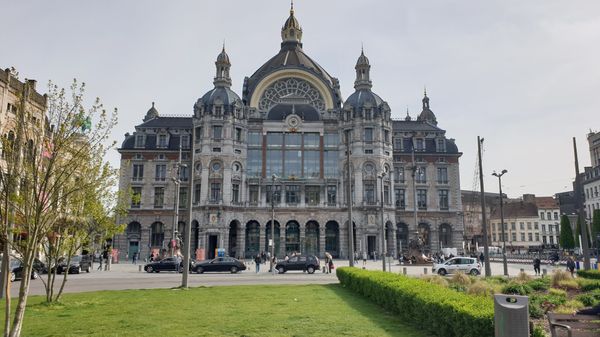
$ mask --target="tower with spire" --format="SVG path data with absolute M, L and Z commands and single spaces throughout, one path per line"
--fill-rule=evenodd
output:
M 231 87 L 232 82 L 229 73 L 231 65 L 228 55 L 225 50 L 225 46 L 223 43 L 222 51 L 217 57 L 215 64 L 216 68 L 216 74 L 213 82 L 216 87 L 227 87 L 227 88 Z
M 285 22 L 281 30 L 282 43 L 301 44 L 302 34 L 302 29 L 297 19 L 295 18 L 294 13 L 293 0 L 291 3 L 290 14 L 288 18 Z
M 422 110 L 418 117 L 417 116 L 417 121 L 424 121 L 436 126 L 438 125 L 437 120 L 435 115 L 431 110 L 429 104 L 429 98 L 427 95 L 426 87 L 424 90 L 424 96 L 422 100 Z

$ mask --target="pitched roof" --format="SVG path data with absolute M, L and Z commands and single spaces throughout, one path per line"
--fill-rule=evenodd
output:
M 536 197 L 535 200 L 536 204 L 538 208 L 548 209 L 559 208 L 558 201 L 556 200 L 552 197 Z
M 503 209 L 504 217 L 505 221 L 509 219 L 532 217 L 538 218 L 538 209 L 536 204 L 522 201 L 518 201 L 516 202 L 509 202 L 504 204 Z M 500 207 L 492 209 L 491 218 L 494 219 L 500 219 Z
M 150 127 L 171 128 L 192 128 L 192 117 L 157 117 L 141 124 L 137 127 Z

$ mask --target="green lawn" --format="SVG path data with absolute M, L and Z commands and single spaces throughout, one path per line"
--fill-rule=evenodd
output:
M 282 286 L 241 286 L 198 288 L 186 290 L 148 290 L 108 291 L 64 295 L 63 305 L 49 307 L 41 303 L 43 298 L 35 296 L 30 298 L 25 320 L 22 336 L 145 336 L 349 336 L 384 336 L 425 337 L 422 332 L 405 325 L 392 315 L 366 300 L 355 295 L 338 285 L 286 285 Z

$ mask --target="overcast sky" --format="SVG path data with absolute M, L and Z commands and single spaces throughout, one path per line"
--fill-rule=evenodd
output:
M 513 198 L 525 193 L 549 195 L 569 189 L 574 175 L 572 137 L 577 137 L 581 167 L 591 165 L 586 137 L 590 129 L 600 131 L 600 1 L 505 0 L 501 1 L 462 0 L 434 1 L 296 0 L 296 15 L 303 29 L 304 50 L 333 76 L 339 78 L 344 99 L 353 92 L 354 68 L 362 44 L 372 67 L 373 90 L 389 103 L 394 118 L 404 118 L 408 109 L 414 118 L 421 109 L 421 99 L 425 85 L 440 127 L 446 130 L 448 138 L 455 138 L 461 152 L 461 189 L 473 189 L 477 154 L 477 135 L 485 138 L 484 166 L 486 191 L 497 192 L 498 185 L 492 170 L 509 170 L 503 178 L 503 191 Z M 224 40 L 232 65 L 233 90 L 241 95 L 243 78 L 250 75 L 279 50 L 281 27 L 289 14 L 289 1 L 197 1 L 21 1 L 1 0 L 0 68 L 16 67 L 22 78 L 38 79 L 39 92 L 45 92 L 48 79 L 66 88 L 73 77 L 86 82 L 89 98 L 99 96 L 107 107 L 118 107 L 121 120 L 114 132 L 114 139 L 121 143 L 126 132 L 133 132 L 153 102 L 162 115 L 191 115 L 194 102 L 213 86 L 214 62 Z M 109 156 L 112 163 L 118 167 L 119 157 L 116 150 Z

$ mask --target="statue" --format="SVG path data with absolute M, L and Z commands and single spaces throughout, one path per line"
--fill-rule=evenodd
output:
M 411 239 L 409 243 L 408 257 L 412 262 L 414 264 L 427 264 L 433 261 L 424 254 L 425 243 L 427 242 L 428 233 L 425 231 L 417 231 L 417 239 Z

